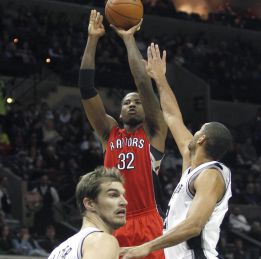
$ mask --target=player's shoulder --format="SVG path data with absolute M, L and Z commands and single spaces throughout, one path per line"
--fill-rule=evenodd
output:
M 90 256 L 87 258 L 114 258 L 118 258 L 119 252 L 119 246 L 118 242 L 115 237 L 109 234 L 102 232 L 96 232 L 98 233 L 93 233 L 85 238 L 84 242 L 82 246 L 82 255 L 86 255 Z
M 107 244 L 112 246 L 119 247 L 119 245 L 117 239 L 113 236 L 107 233 L 103 232 L 95 232 L 90 235 L 87 236 L 84 241 L 84 245 L 91 246 L 95 245 L 96 246 L 100 244 L 100 245 Z

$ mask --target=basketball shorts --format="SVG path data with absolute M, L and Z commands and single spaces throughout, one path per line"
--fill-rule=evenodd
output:
M 155 209 L 151 211 L 147 211 L 143 213 L 139 213 L 138 215 L 127 217 L 127 222 L 125 225 L 114 232 L 114 235 L 117 239 L 119 243 L 120 247 L 124 247 L 135 246 L 140 245 L 148 241 L 152 240 L 161 235 L 163 231 L 163 223 L 162 219 L 159 214 Z M 143 259 L 165 259 L 164 252 L 162 249 L 157 251 L 153 252 Z

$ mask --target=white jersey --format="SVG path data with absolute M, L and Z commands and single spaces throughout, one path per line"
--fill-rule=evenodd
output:
M 219 239 L 220 231 L 220 226 L 225 215 L 228 209 L 228 199 L 232 196 L 231 189 L 231 171 L 223 164 L 216 161 L 212 161 L 200 165 L 191 171 L 189 168 L 185 171 L 179 183 L 174 191 L 169 203 L 169 208 L 165 222 L 166 231 L 172 229 L 181 222 L 185 220 L 189 209 L 194 197 L 194 194 L 192 190 L 193 183 L 199 174 L 204 170 L 208 168 L 213 168 L 218 170 L 222 175 L 225 183 L 226 189 L 225 193 L 222 199 L 217 203 L 211 216 L 207 223 L 204 227 L 200 235 L 180 244 L 164 249 L 166 259 L 172 259 L 176 258 L 181 259 L 195 259 L 199 258 L 216 259 L 218 254 L 216 250 L 216 246 Z
M 53 250 L 48 259 L 81 259 L 82 257 L 82 248 L 83 242 L 86 237 L 92 233 L 97 232 L 102 232 L 102 231 L 96 228 L 90 227 L 88 227 L 81 230 L 77 233 L 62 243 L 57 247 Z

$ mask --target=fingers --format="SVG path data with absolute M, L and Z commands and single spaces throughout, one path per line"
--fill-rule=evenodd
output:
M 136 31 L 139 31 L 141 27 L 143 20 L 143 19 L 142 17 L 140 21 L 135 27 Z
M 161 58 L 160 52 L 158 44 L 156 44 L 155 47 L 155 52 L 156 58 Z
M 112 24 L 110 24 L 110 26 L 114 31 L 118 32 L 120 29 L 121 31 L 121 29 Z
M 151 46 L 149 46 L 147 50 L 147 54 L 148 62 L 150 62 L 152 58 Z
M 95 19 L 95 21 L 98 25 L 100 18 L 100 12 L 97 12 Z
M 165 49 L 163 52 L 163 54 L 162 59 L 165 64 L 166 62 L 166 57 L 167 53 Z
M 151 43 L 151 47 L 150 45 L 152 59 L 156 59 L 157 57 L 155 44 L 153 43 Z
M 96 10 L 91 10 L 90 17 L 90 23 L 93 23 L 95 20 L 96 14 Z
M 138 24 L 132 27 L 128 30 L 128 32 L 133 34 L 138 31 L 140 30 L 142 22 L 143 22 L 143 17 Z
M 166 62 L 166 51 L 164 50 L 162 55 L 162 59 L 161 56 L 160 49 L 159 50 L 159 45 L 157 44 L 151 43 L 151 44 L 148 48 L 147 54 L 148 56 L 148 61 L 149 59 L 152 60 L 150 59 L 156 60 L 161 59 L 163 60 L 161 61 Z
M 98 25 L 102 25 L 103 19 L 103 15 L 100 14 L 100 12 L 98 12 L 95 10 L 91 10 L 90 17 L 90 23 L 94 23 Z
M 98 19 L 97 24 L 99 27 L 103 26 L 103 14 L 102 16 L 99 12 L 99 17 L 96 19 Z
M 114 30 L 117 30 L 118 29 L 115 25 L 111 24 L 110 23 L 110 27 Z

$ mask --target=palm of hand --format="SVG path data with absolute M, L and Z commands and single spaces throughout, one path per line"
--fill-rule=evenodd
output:
M 149 62 L 146 68 L 148 73 L 150 77 L 154 78 L 154 79 L 160 76 L 165 74 L 166 72 L 166 70 L 164 66 L 163 65 L 161 60 L 154 60 L 150 62 Z
M 102 26 L 104 25 L 99 25 L 92 23 L 90 23 L 88 29 L 89 35 L 96 36 L 100 36 L 104 35 L 105 31 L 104 27 Z

